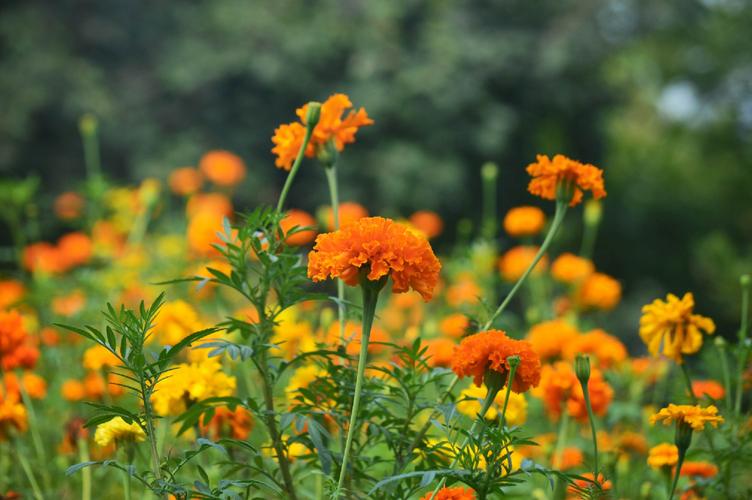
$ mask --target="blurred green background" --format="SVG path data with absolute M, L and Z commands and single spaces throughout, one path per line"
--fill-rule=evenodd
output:
M 450 245 L 459 218 L 480 218 L 480 164 L 491 159 L 501 166 L 499 201 L 501 212 L 516 204 L 536 202 L 526 192 L 524 167 L 539 153 L 561 153 L 604 167 L 609 194 L 595 257 L 598 267 L 622 280 L 625 290 L 622 329 L 636 328 L 638 306 L 664 292 L 695 291 L 699 312 L 713 316 L 727 335 L 737 326 L 739 273 L 752 270 L 752 3 L 745 0 L 459 1 L 278 0 L 274 2 L 222 1 L 154 2 L 5 0 L 0 7 L 0 176 L 20 178 L 38 173 L 42 180 L 41 214 L 48 210 L 54 195 L 80 186 L 84 171 L 77 121 L 85 111 L 99 116 L 104 166 L 110 179 L 127 182 L 151 176 L 163 178 L 175 167 L 195 164 L 205 150 L 223 148 L 242 155 L 250 172 L 236 198 L 239 209 L 276 199 L 284 174 L 273 167 L 270 138 L 277 124 L 293 120 L 295 107 L 338 91 L 348 93 L 357 106 L 365 106 L 377 124 L 361 131 L 341 159 L 342 199 L 364 203 L 373 214 L 406 215 L 416 209 L 435 209 L 450 225 L 440 245 Z M 311 211 L 327 200 L 324 175 L 309 161 L 293 191 L 293 204 Z M 578 216 L 572 216 L 563 247 L 578 249 Z

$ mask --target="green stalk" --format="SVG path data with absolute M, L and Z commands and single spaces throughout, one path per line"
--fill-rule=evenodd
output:
M 37 458 L 40 464 L 46 464 L 47 460 L 39 430 L 38 423 L 35 410 L 31 400 L 25 388 L 23 381 L 23 376 L 21 372 L 17 371 L 16 375 L 18 382 L 20 395 L 23 403 L 27 411 L 28 419 L 28 425 Z M 50 475 L 47 467 L 42 467 L 41 473 L 44 486 L 47 491 L 51 491 L 52 485 Z
M 519 362 L 519 358 L 515 357 L 516 361 L 514 363 L 510 362 L 510 371 L 506 388 L 505 397 L 500 418 L 500 428 L 503 429 L 506 425 L 506 413 L 510 396 L 511 389 Z M 508 470 L 507 474 L 511 473 L 512 469 L 511 453 L 507 455 L 507 466 Z M 490 481 L 490 475 L 491 467 L 488 467 L 488 481 Z M 504 450 L 508 450 L 508 446 L 505 446 Z
M 689 396 L 693 404 L 698 404 L 697 398 L 694 393 L 692 386 L 692 382 L 686 363 L 682 362 L 680 365 L 684 380 L 686 385 L 689 392 Z
M 91 469 L 90 467 L 84 467 L 82 470 L 82 500 L 91 500 L 91 494 L 92 490 L 91 486 L 92 482 Z M 79 438 L 77 442 L 78 446 L 80 462 L 88 462 L 90 459 L 88 444 L 87 439 Z
M 329 189 L 332 212 L 334 230 L 338 230 L 340 226 L 339 221 L 339 205 L 338 186 L 336 166 L 336 161 L 324 167 L 326 175 Z M 343 340 L 345 335 L 345 329 L 346 307 L 344 301 L 345 284 L 342 279 L 337 278 L 337 302 L 338 316 L 340 336 L 340 340 Z
M 380 290 L 387 281 L 383 279 L 376 282 L 372 282 L 363 277 L 361 284 L 363 299 L 363 316 L 360 351 L 358 361 L 356 382 L 352 408 L 339 478 L 337 487 L 332 496 L 335 500 L 340 498 L 345 479 L 347 475 L 347 469 L 354 436 L 356 432 L 358 414 L 365 370 L 367 363 L 369 341 Z
M 723 379 L 725 390 L 724 398 L 727 411 L 732 411 L 731 386 L 731 379 L 726 348 L 726 343 L 723 337 L 718 337 L 715 343 L 720 360 Z
M 568 202 L 557 200 L 554 218 L 547 234 L 539 250 L 531 263 L 523 274 L 515 284 L 505 299 L 499 306 L 484 326 L 482 330 L 488 330 L 496 319 L 506 308 L 521 286 L 526 280 L 545 253 L 551 244 L 563 221 L 568 207 Z
M 599 466 L 599 459 L 597 437 L 596 426 L 589 393 L 588 383 L 581 383 L 582 387 L 591 429 L 594 452 L 594 477 L 596 481 L 598 480 Z
M 124 471 L 123 472 L 123 480 L 124 496 L 124 500 L 131 500 L 131 489 L 130 476 L 128 472 Z
M 749 351 L 747 336 L 749 325 L 749 311 L 750 285 L 752 281 L 749 275 L 743 275 L 740 279 L 740 283 L 742 288 L 741 323 L 739 333 L 739 343 L 738 347 L 736 387 L 734 411 L 737 416 L 740 416 L 743 388 L 743 375 Z
M 284 206 L 285 201 L 294 179 L 301 164 L 307 147 L 312 135 L 313 131 L 319 120 L 321 107 L 319 103 L 309 102 L 306 120 L 306 128 L 304 138 L 295 160 L 291 168 L 284 185 L 277 204 L 277 211 L 281 212 Z
M 683 464 L 686 454 L 686 450 L 682 450 L 680 447 L 679 452 L 678 460 L 674 477 L 669 495 L 668 500 L 672 500 L 677 486 L 680 475 L 681 468 Z
M 36 500 L 44 500 L 44 497 L 38 484 L 28 461 L 23 453 L 18 448 L 17 453 L 18 460 L 29 482 Z
M 496 232 L 497 192 L 498 166 L 490 162 L 484 164 L 481 168 L 481 173 L 483 189 L 483 213 L 482 234 L 485 239 L 492 240 Z
M 557 436 L 557 443 L 554 454 L 554 459 L 558 458 L 559 462 L 561 462 L 563 455 L 564 448 L 566 447 L 567 436 L 568 432 L 569 416 L 566 406 L 562 412 L 559 428 Z

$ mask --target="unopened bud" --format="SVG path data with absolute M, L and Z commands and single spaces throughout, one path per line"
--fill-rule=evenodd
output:
M 98 122 L 96 117 L 92 114 L 86 112 L 79 120 L 79 129 L 81 134 L 85 136 L 90 136 L 95 134 L 97 130 L 98 126 Z
M 589 356 L 581 354 L 577 354 L 575 362 L 575 372 L 578 379 L 583 386 L 587 384 L 589 380 L 591 371 L 590 368 L 590 361 Z
M 741 276 L 740 277 L 740 283 L 742 287 L 749 287 L 752 282 L 752 278 L 749 274 L 745 274 Z
M 715 346 L 719 349 L 725 349 L 727 345 L 727 343 L 723 337 L 719 336 L 715 338 L 714 342 Z
M 600 222 L 602 214 L 602 205 L 600 201 L 594 199 L 590 199 L 584 203 L 584 213 L 583 215 L 585 223 L 590 226 L 597 226 Z
M 498 167 L 495 163 L 491 162 L 486 162 L 488 163 L 483 164 L 481 168 L 481 175 L 483 179 L 487 181 L 491 181 L 495 180 L 498 176 Z
M 321 111 L 321 103 L 312 101 L 307 104 L 306 123 L 307 128 L 312 129 L 317 125 L 320 119 Z
M 683 456 L 691 444 L 693 430 L 691 426 L 685 422 L 681 420 L 676 422 L 675 440 L 675 444 L 679 451 L 679 456 Z

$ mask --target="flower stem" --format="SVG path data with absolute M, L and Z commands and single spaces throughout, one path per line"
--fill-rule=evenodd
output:
M 526 280 L 535 267 L 544 255 L 552 242 L 564 219 L 568 206 L 566 202 L 557 200 L 554 218 L 546 236 L 539 250 L 531 263 L 523 274 L 515 284 L 507 296 L 483 327 L 483 330 L 488 330 L 496 320 L 506 308 L 521 286 Z
M 311 137 L 313 130 L 313 126 L 307 126 L 303 141 L 300 149 L 287 177 L 277 204 L 277 210 L 278 212 L 282 211 L 287 196 L 302 161 L 306 149 Z
M 557 466 L 560 467 L 563 461 L 563 453 L 566 446 L 567 436 L 568 432 L 569 416 L 566 406 L 562 412 L 557 438 L 557 442 L 552 461 L 554 460 L 558 460 Z M 557 490 L 559 487 L 560 481 L 557 477 Z
M 725 392 L 724 396 L 727 411 L 732 411 L 731 386 L 731 380 L 725 343 L 721 337 L 722 344 L 716 344 L 720 360 Z
M 28 425 L 31 435 L 37 459 L 41 464 L 46 464 L 47 460 L 39 430 L 38 421 L 34 407 L 24 385 L 22 372 L 18 371 L 16 376 L 19 381 L 19 390 L 22 401 L 27 411 L 28 419 Z M 41 473 L 44 486 L 47 491 L 51 491 L 52 485 L 50 475 L 47 467 L 42 467 Z
M 378 300 L 378 295 L 384 283 L 380 281 L 376 283 L 365 281 L 361 284 L 363 295 L 363 315 L 360 351 L 358 361 L 355 389 L 352 408 L 339 478 L 337 487 L 332 496 L 333 500 L 340 498 L 341 493 L 347 473 L 348 462 L 357 425 L 357 418 L 359 409 L 365 370 L 367 363 L 369 340 Z
M 751 280 L 749 275 L 743 275 L 740 280 L 742 288 L 741 323 L 739 333 L 739 344 L 737 348 L 737 373 L 734 411 L 737 416 L 740 415 L 743 389 L 743 375 L 749 351 L 747 336 L 749 325 L 749 305 Z
M 684 380 L 686 385 L 689 392 L 689 396 L 693 404 L 698 404 L 697 398 L 693 391 L 691 378 L 687 366 L 683 361 L 680 365 Z
M 18 460 L 31 486 L 34 496 L 38 500 L 44 500 L 44 497 L 38 484 L 28 461 L 23 453 L 18 449 L 17 454 Z
M 123 482 L 124 496 L 124 500 L 131 500 L 131 491 L 130 476 L 128 472 L 124 471 L 123 472 Z
M 510 364 L 510 372 L 508 378 L 508 382 L 506 387 L 505 396 L 499 423 L 501 429 L 503 430 L 506 425 L 506 413 L 510 396 L 511 390 L 518 365 L 518 363 Z M 507 474 L 512 473 L 512 464 L 511 453 L 507 453 Z M 490 472 L 492 468 L 489 466 L 488 471 L 489 476 L 488 479 L 490 482 Z M 509 449 L 509 447 L 505 446 L 505 451 Z
M 82 469 L 82 491 L 81 500 L 91 500 L 91 467 L 86 467 Z M 79 458 L 82 463 L 90 461 L 89 449 L 87 440 L 83 438 L 79 438 L 78 441 Z
M 599 471 L 599 457 L 598 450 L 597 435 L 594 415 L 593 413 L 589 391 L 588 383 L 581 383 L 585 402 L 590 423 L 594 452 L 594 477 L 597 482 Z
M 336 163 L 332 163 L 324 168 L 326 174 L 329 190 L 332 209 L 333 225 L 334 230 L 338 230 L 340 226 L 339 219 L 339 206 L 338 183 L 337 178 Z M 345 285 L 343 279 L 337 278 L 337 302 L 340 340 L 343 341 L 345 334 L 345 327 L 346 307 L 344 301 L 344 297 Z
M 675 472 L 674 477 L 669 495 L 668 500 L 672 500 L 677 486 L 680 475 L 681 468 L 683 464 L 686 454 L 686 449 L 682 450 L 680 447 L 679 451 L 679 455 Z

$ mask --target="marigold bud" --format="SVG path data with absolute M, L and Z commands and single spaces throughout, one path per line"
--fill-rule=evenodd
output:
M 587 384 L 590 378 L 590 361 L 589 356 L 581 354 L 577 354 L 575 362 L 575 372 L 578 379 L 584 387 Z
M 684 456 L 684 455 L 691 444 L 693 430 L 690 425 L 682 420 L 678 420 L 676 424 L 675 437 L 675 444 L 678 448 L 680 457 Z
M 584 203 L 584 220 L 587 225 L 592 226 L 597 226 L 600 222 L 602 215 L 602 206 L 600 201 L 595 199 L 591 199 Z
M 483 164 L 481 168 L 481 175 L 483 179 L 487 181 L 491 181 L 495 180 L 498 176 L 498 167 L 495 163 L 491 162 L 486 162 L 488 163 Z
M 318 123 L 320 119 L 321 113 L 321 103 L 313 101 L 308 103 L 306 118 L 306 125 L 309 129 L 313 129 Z
M 93 135 L 97 132 L 98 124 L 98 120 L 93 114 L 87 113 L 82 115 L 79 121 L 79 129 L 81 134 L 85 136 L 89 136 Z

